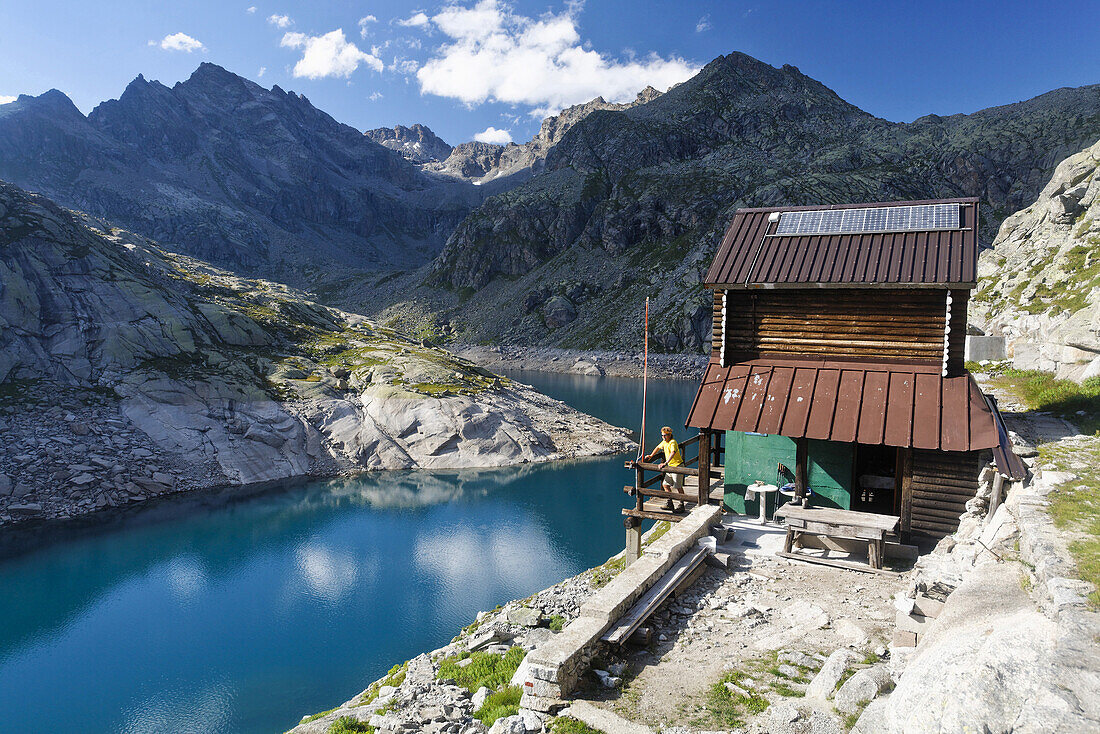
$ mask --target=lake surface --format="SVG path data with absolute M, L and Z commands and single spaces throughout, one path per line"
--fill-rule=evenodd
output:
M 532 593 L 600 563 L 623 548 L 622 487 L 633 479 L 619 456 L 488 470 L 390 472 L 258 490 L 236 490 L 169 499 L 77 529 L 51 530 L 30 552 L 0 558 L 0 728 L 12 731 L 137 732 L 278 732 L 294 726 L 302 715 L 331 708 L 358 693 L 392 665 L 447 643 L 477 612 Z M 525 372 L 511 375 L 588 413 L 636 430 L 640 419 L 641 381 Z M 692 381 L 650 380 L 647 431 L 653 438 L 662 423 L 681 426 L 695 391 Z

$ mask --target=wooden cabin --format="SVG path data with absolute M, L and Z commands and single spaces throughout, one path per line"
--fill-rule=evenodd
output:
M 803 207 L 741 209 L 735 213 L 703 284 L 713 292 L 713 334 L 710 360 L 685 425 L 700 430 L 696 473 L 708 477 L 698 501 L 721 495 L 726 505 L 738 513 L 758 514 L 757 498 L 746 499 L 746 489 L 755 482 L 789 486 L 811 506 L 899 515 L 901 538 L 941 537 L 955 531 L 967 500 L 976 495 L 980 470 L 994 458 L 1003 477 L 1023 478 L 1024 466 L 1012 452 L 994 403 L 983 394 L 963 364 L 968 299 L 976 280 L 978 203 L 974 198 L 931 201 Z M 627 511 L 626 515 L 649 517 L 653 514 Z

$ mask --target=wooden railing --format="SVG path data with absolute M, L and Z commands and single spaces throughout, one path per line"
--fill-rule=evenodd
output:
M 699 434 L 679 444 L 685 462 L 682 466 L 661 468 L 660 464 L 641 461 L 627 461 L 624 466 L 635 471 L 635 485 L 624 487 L 623 491 L 636 499 L 635 507 L 623 510 L 629 528 L 633 522 L 643 519 L 678 520 L 672 512 L 645 510 L 644 503 L 647 498 L 665 499 L 694 505 L 709 504 L 711 480 L 721 478 L 724 472 L 716 468 L 722 465 L 723 451 L 720 441 L 715 441 L 715 436 L 710 430 L 702 429 Z M 666 473 L 700 478 L 695 493 L 663 490 L 662 479 Z M 688 449 L 694 449 L 690 456 Z

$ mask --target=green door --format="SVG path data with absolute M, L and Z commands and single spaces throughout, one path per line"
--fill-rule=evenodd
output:
M 846 510 L 851 508 L 852 481 L 854 452 L 854 444 L 816 440 L 808 440 L 808 450 L 807 481 L 812 492 L 810 506 L 841 508 Z
M 796 460 L 796 442 L 786 436 L 754 434 L 727 430 L 725 440 L 725 504 L 732 510 L 741 514 L 758 515 L 759 505 L 756 499 L 746 502 L 745 493 L 747 486 L 759 480 L 767 484 L 776 484 L 780 486 L 791 479 L 778 477 L 778 464 L 782 463 L 793 472 Z M 774 493 L 768 497 L 769 514 L 774 511 L 774 502 L 780 498 Z

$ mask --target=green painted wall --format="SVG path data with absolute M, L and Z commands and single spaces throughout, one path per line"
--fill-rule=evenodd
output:
M 736 512 L 756 516 L 759 512 L 758 500 L 745 501 L 745 491 L 748 485 L 760 480 L 767 484 L 777 484 L 777 464 L 782 463 L 793 472 L 796 465 L 796 442 L 792 439 L 777 435 L 759 435 L 727 430 L 725 440 L 725 479 L 726 485 L 725 504 Z M 768 497 L 770 514 L 773 510 L 774 494 Z M 790 480 L 784 479 L 780 485 Z
M 854 454 L 854 444 L 814 440 L 807 441 L 808 464 L 807 481 L 813 493 L 810 506 L 831 507 L 851 510 L 852 481 Z
M 781 485 L 794 479 L 777 476 L 777 465 L 782 462 L 793 474 L 796 466 L 796 441 L 780 435 L 761 435 L 727 431 L 725 438 L 725 504 L 736 512 L 756 517 L 759 513 L 758 500 L 745 501 L 745 492 L 748 485 L 758 480 L 771 484 Z M 851 508 L 852 467 L 854 456 L 854 445 L 836 442 L 809 440 L 807 444 L 808 452 L 808 482 L 814 494 L 810 505 L 847 509 Z M 774 495 L 768 497 L 768 515 L 774 511 L 773 499 L 786 500 L 782 496 Z

